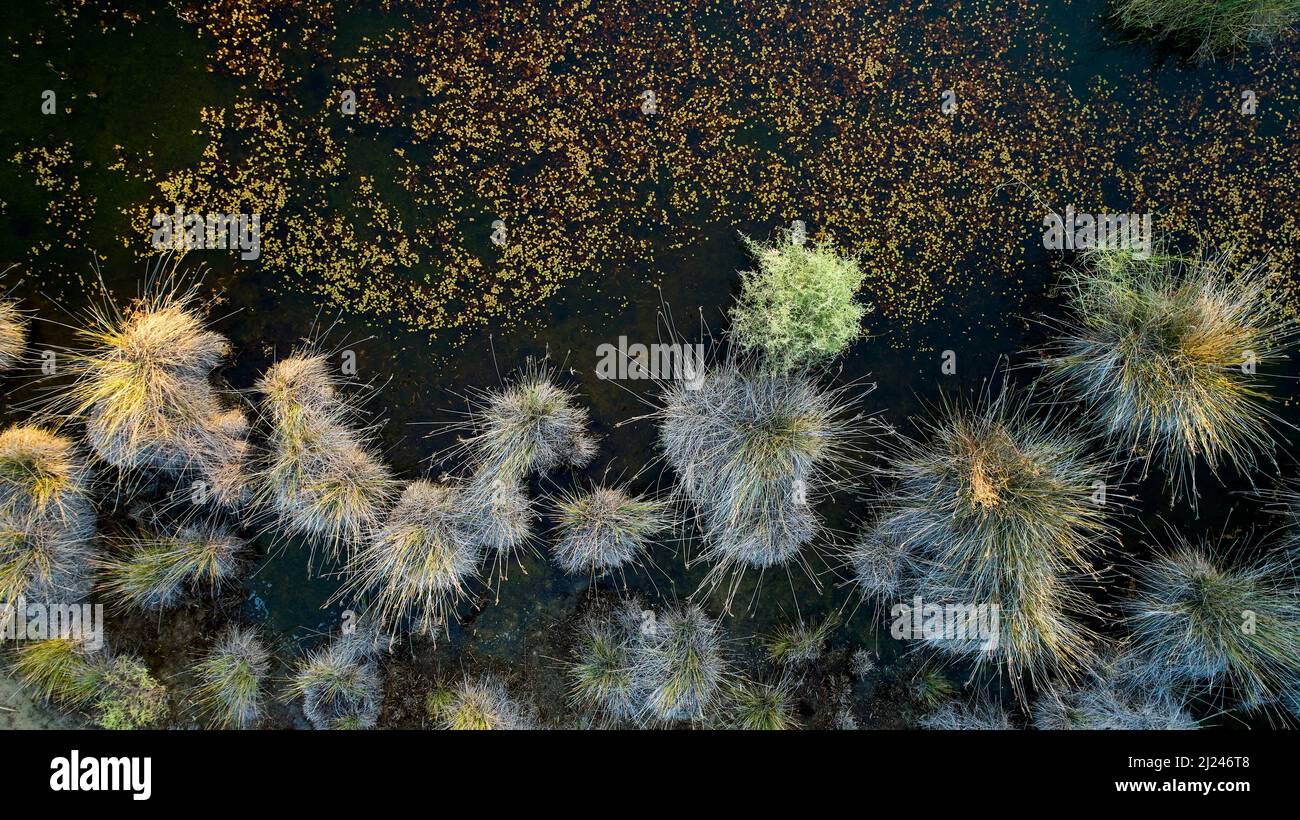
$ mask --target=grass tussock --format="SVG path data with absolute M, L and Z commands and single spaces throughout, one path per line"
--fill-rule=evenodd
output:
M 731 362 L 724 362 L 706 372 L 693 387 L 676 380 L 662 383 L 659 445 L 678 478 L 677 493 L 695 513 L 694 520 L 706 540 L 701 559 L 718 564 L 717 570 L 773 567 L 790 561 L 814 538 L 820 523 L 812 507 L 832 488 L 847 481 L 857 460 L 863 417 L 855 410 L 859 397 L 842 390 L 825 390 L 803 374 L 768 375 Z
M 154 729 L 162 724 L 169 712 L 166 688 L 156 680 L 141 660 L 129 655 L 112 655 L 106 652 L 91 651 L 83 642 L 69 638 L 53 638 L 48 640 L 25 642 L 18 647 L 12 669 L 19 681 L 34 690 L 40 697 L 67 707 L 87 711 L 98 726 L 111 730 Z
M 152 535 L 130 539 L 119 552 L 97 562 L 104 575 L 103 589 L 124 604 L 147 610 L 165 609 L 177 605 L 189 594 L 216 595 L 238 578 L 244 567 L 243 555 L 247 543 L 223 527 L 214 525 L 185 525 L 173 536 Z
M 1187 495 L 1195 502 L 1194 466 L 1201 461 L 1214 473 L 1229 464 L 1250 475 L 1261 456 L 1272 458 L 1274 445 L 1270 430 L 1276 419 L 1266 405 L 1269 399 L 1263 369 L 1284 359 L 1294 336 L 1294 324 L 1282 317 L 1279 302 L 1268 294 L 1272 277 L 1261 267 L 1236 268 L 1229 256 L 1184 259 L 1161 255 L 1142 258 L 1125 251 L 1092 252 L 1067 283 L 1073 317 L 1061 326 L 1060 335 L 1046 363 L 1047 376 L 1071 388 L 1089 404 L 1094 422 L 1114 443 L 1118 454 L 1161 465 L 1169 475 L 1175 498 Z
M 224 728 L 248 729 L 256 726 L 263 716 L 267 699 L 266 690 L 272 655 L 253 629 L 233 625 L 224 631 L 212 648 L 197 661 L 193 670 L 196 678 L 195 704 L 213 726 Z
M 533 728 L 533 720 L 525 708 L 509 694 L 502 682 L 492 676 L 466 677 L 448 689 L 435 691 L 429 699 L 428 712 L 439 728 L 450 730 L 523 730 Z
M 597 441 L 589 432 L 589 412 L 578 404 L 575 392 L 558 385 L 551 368 L 530 362 L 519 375 L 499 389 L 483 391 L 471 396 L 468 425 L 471 433 L 461 442 L 477 472 L 510 483 L 536 475 L 544 475 L 562 466 L 581 467 L 589 463 L 598 451 Z
M 814 626 L 801 621 L 780 628 L 764 642 L 766 647 L 769 659 L 778 664 L 788 666 L 814 663 L 822 654 L 826 643 L 830 635 L 839 622 L 838 617 L 833 614 Z
M 0 371 L 7 371 L 18 365 L 22 360 L 26 349 L 30 326 L 29 318 L 21 312 L 14 301 L 7 299 L 0 299 Z
M 26 600 L 70 603 L 84 599 L 90 589 L 96 517 L 91 501 L 91 473 L 79 449 L 67 438 L 35 426 L 15 424 L 0 434 L 0 601 Z
M 359 414 L 343 397 L 324 355 L 297 354 L 273 364 L 258 382 L 263 419 L 268 431 L 268 454 L 257 478 L 259 501 L 274 512 L 283 531 L 326 545 L 335 556 L 368 539 L 379 525 L 397 487 L 390 472 L 373 448 L 370 431 L 354 426 Z
M 373 602 L 374 617 L 382 629 L 394 630 L 407 625 L 431 635 L 442 629 L 454 614 L 456 605 L 470 596 L 470 586 L 478 576 L 484 548 L 475 538 L 472 517 L 468 514 L 462 495 L 456 487 L 420 480 L 409 483 L 383 523 L 371 539 L 358 550 L 353 562 L 353 578 L 349 585 Z
M 662 501 L 629 494 L 617 488 L 598 487 L 588 492 L 561 493 L 554 501 L 554 516 L 556 523 L 556 537 L 553 544 L 553 556 L 564 572 L 598 577 L 638 561 L 648 551 L 651 540 L 670 527 L 669 505 Z
M 1132 650 L 1138 664 L 1136 675 L 1143 689 L 1180 696 L 1188 692 L 1205 692 L 1222 699 L 1231 697 L 1248 708 L 1270 704 L 1300 686 L 1300 591 L 1292 563 L 1283 558 L 1267 557 L 1248 563 L 1232 564 L 1208 545 L 1193 546 L 1178 536 L 1174 546 L 1139 569 L 1137 593 L 1129 604 L 1127 622 L 1132 635 Z
M 1114 536 L 1103 505 L 1096 502 L 1094 485 L 1105 480 L 1105 470 L 1087 456 L 1084 444 L 1067 433 L 1057 420 L 1032 418 L 1024 401 L 1013 397 L 1005 386 L 1001 394 L 970 409 L 948 404 L 927 425 L 926 439 L 902 442 L 884 474 L 890 483 L 887 511 L 881 525 L 890 543 L 896 544 L 911 570 L 897 588 L 904 598 L 919 596 L 925 604 L 997 607 L 998 629 L 995 646 L 970 634 L 921 637 L 950 653 L 1004 666 L 1019 689 L 1023 675 L 1040 682 L 1057 673 L 1069 678 L 1094 666 L 1097 637 L 1084 623 L 1097 609 L 1077 584 L 1078 579 L 1093 574 L 1092 559 Z M 879 590 L 874 571 L 866 577 Z
M 799 728 L 796 702 L 793 685 L 785 678 L 773 683 L 741 680 L 728 684 L 726 688 L 726 701 L 721 722 L 722 727 L 729 729 L 759 731 L 795 730 Z
M 383 687 L 373 641 L 369 635 L 358 633 L 337 637 L 329 643 L 308 653 L 299 664 L 287 687 L 289 696 L 303 698 L 303 712 L 312 725 L 318 730 L 361 730 L 375 728 L 382 703 Z
M 1296 0 L 1117 0 L 1114 15 L 1120 25 L 1128 29 L 1147 32 L 1158 38 L 1195 48 L 1195 56 L 1202 61 L 1258 43 L 1270 42 L 1293 26 L 1300 18 L 1300 3 Z

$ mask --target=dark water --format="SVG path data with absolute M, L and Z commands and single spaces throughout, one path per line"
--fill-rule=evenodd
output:
M 641 470 L 654 456 L 654 430 L 649 421 L 620 424 L 646 412 L 644 383 L 611 384 L 595 378 L 596 348 L 621 336 L 648 342 L 660 337 L 664 305 L 693 335 L 702 318 L 717 333 L 738 285 L 736 271 L 749 266 L 736 232 L 767 236 L 782 223 L 754 224 L 742 214 L 723 212 L 696 228 L 703 239 L 679 250 L 664 240 L 649 263 L 571 279 L 523 321 L 453 332 L 414 330 L 316 299 L 295 272 L 268 269 L 221 252 L 202 253 L 208 285 L 225 293 L 217 327 L 231 339 L 236 353 L 222 375 L 234 388 L 249 389 L 259 372 L 316 326 L 331 326 L 328 343 L 357 351 L 360 377 L 383 387 L 369 408 L 384 422 L 382 437 L 388 460 L 404 479 L 456 469 L 457 464 L 430 460 L 453 440 L 436 425 L 453 419 L 465 389 L 493 385 L 528 358 L 546 355 L 572 371 L 571 380 L 589 404 L 603 450 L 578 480 L 633 474 L 641 490 L 667 485 L 657 469 Z M 62 23 L 52 5 L 25 2 L 0 19 L 6 52 L 0 62 L 5 117 L 0 126 L 0 260 L 23 263 L 4 280 L 26 307 L 43 318 L 61 320 L 85 303 L 96 258 L 109 288 L 121 297 L 133 294 L 144 267 L 121 209 L 152 196 L 147 183 L 110 172 L 118 146 L 150 154 L 156 168 L 183 168 L 196 161 L 205 141 L 195 133 L 201 108 L 233 104 L 241 80 L 205 70 L 214 43 L 168 13 L 144 9 L 137 24 L 103 31 L 87 18 Z M 908 432 L 908 419 L 943 391 L 971 395 L 1011 362 L 1024 363 L 1021 351 L 1043 341 L 1033 316 L 1053 309 L 1050 291 L 1061 261 L 1036 246 L 1037 226 L 1030 225 L 1019 250 L 1028 260 L 1012 289 L 1000 281 L 943 304 L 924 320 L 902 328 L 877 311 L 867 320 L 870 337 L 853 346 L 836 380 L 876 382 L 863 407 Z M 1079 99 L 1088 100 L 1095 78 L 1152 77 L 1173 95 L 1218 86 L 1233 69 L 1189 65 L 1177 54 L 1117 40 L 1099 21 L 1101 2 L 1048 3 L 1049 35 L 1066 56 L 1066 81 Z M 869 645 L 890 657 L 898 647 L 874 634 L 869 611 L 833 572 L 834 560 L 813 560 L 816 580 L 798 571 L 745 578 L 726 624 L 738 638 L 764 633 L 798 615 L 812 621 L 839 609 L 852 616 L 836 631 L 836 644 Z M 547 561 L 544 550 L 513 570 L 480 612 L 465 611 L 453 639 L 473 644 L 476 652 L 509 661 L 536 625 L 557 621 L 575 607 L 589 582 L 565 576 Z M 330 631 L 344 604 L 324 607 L 339 584 L 328 572 L 308 575 L 306 551 L 290 545 L 265 556 L 248 579 L 248 611 L 279 633 L 296 639 Z M 1184 507 L 1167 510 L 1158 481 L 1138 488 L 1145 526 L 1157 526 L 1160 515 L 1196 534 L 1260 520 L 1258 503 L 1224 490 L 1203 498 L 1198 518 Z M 630 574 L 629 586 L 654 598 L 694 593 L 705 570 L 684 567 L 683 548 L 662 547 L 653 556 L 654 568 Z M 42 188 L 12 155 L 67 140 L 75 144 L 79 193 Z M 338 8 L 335 51 L 339 56 L 387 23 L 377 10 Z M 830 526 L 846 534 L 869 512 L 866 494 L 846 489 L 822 510 Z M 384 185 L 384 159 L 402 137 L 380 134 L 374 152 L 353 154 Z M 305 101 L 325 94 L 332 65 L 312 65 L 306 71 Z M 69 112 L 52 118 L 39 115 L 40 91 L 55 87 Z M 47 209 L 52 198 L 73 203 L 94 196 L 88 220 Z M 67 337 L 59 324 L 37 323 L 32 344 L 57 344 Z M 940 376 L 939 351 L 959 350 L 958 375 Z M 565 474 L 534 485 L 535 493 L 572 484 Z M 385 195 L 409 210 L 419 208 L 396 188 Z M 23 386 L 10 383 L 9 409 L 24 396 Z M 1137 528 L 1127 540 L 1136 552 L 1142 539 Z M 716 614 L 722 603 L 717 595 L 705 603 Z

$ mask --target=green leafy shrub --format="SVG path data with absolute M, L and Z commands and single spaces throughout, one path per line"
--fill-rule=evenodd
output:
M 854 258 L 838 253 L 828 242 L 802 244 L 787 234 L 771 246 L 744 237 L 745 244 L 758 262 L 757 270 L 742 272 L 742 292 L 731 312 L 732 335 L 742 349 L 760 351 L 772 371 L 785 371 L 816 364 L 841 354 L 861 333 L 861 319 L 871 309 L 853 298 L 865 276 Z

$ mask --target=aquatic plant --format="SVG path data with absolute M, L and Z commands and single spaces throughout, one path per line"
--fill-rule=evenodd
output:
M 269 430 L 269 453 L 258 478 L 258 497 L 277 514 L 279 526 L 291 534 L 300 534 L 327 545 L 333 555 L 367 538 L 379 523 L 396 487 L 388 468 L 371 448 L 368 432 L 350 426 L 358 413 L 340 394 L 323 354 L 297 354 L 273 364 L 255 386 L 262 396 L 262 412 Z
M 765 244 L 744 237 L 745 245 L 758 262 L 758 269 L 742 273 L 742 291 L 731 311 L 731 333 L 741 350 L 762 352 L 764 366 L 772 372 L 785 372 L 817 365 L 842 353 L 862 333 L 861 320 L 870 308 L 854 300 L 865 275 L 854 258 L 841 254 L 826 241 L 807 244 L 787 231 L 776 244 Z
M 1009 730 L 1015 728 L 1002 705 L 991 700 L 981 698 L 970 705 L 954 700 L 947 701 L 933 712 L 920 719 L 919 724 L 923 729 L 947 731 L 974 731 L 985 730 L 990 731 Z
M 507 482 L 549 472 L 561 466 L 582 467 L 591 461 L 597 450 L 596 440 L 588 431 L 589 421 L 587 409 L 579 405 L 573 391 L 557 385 L 550 368 L 530 362 L 516 378 L 499 389 L 478 392 L 470 398 L 469 424 L 472 434 L 462 441 L 478 471 Z
M 1228 255 L 1184 259 L 1160 255 L 1143 258 L 1126 251 L 1093 251 L 1067 281 L 1073 317 L 1060 327 L 1060 336 L 1045 363 L 1047 376 L 1074 389 L 1089 405 L 1095 426 L 1112 439 L 1118 454 L 1164 465 L 1176 499 L 1188 493 L 1195 504 L 1194 466 L 1202 460 L 1215 475 L 1226 462 L 1250 475 L 1261 455 L 1271 459 L 1274 446 L 1269 430 L 1274 418 L 1265 406 L 1268 396 L 1257 368 L 1282 360 L 1293 337 L 1294 324 L 1281 316 L 1281 304 L 1267 294 L 1271 278 L 1262 265 L 1238 270 Z
M 466 677 L 449 689 L 441 690 L 429 701 L 430 715 L 440 728 L 451 730 L 520 730 L 533 728 L 533 721 L 522 705 L 510 696 L 502 682 L 492 676 Z
M 110 730 L 132 730 L 158 727 L 169 712 L 166 688 L 156 680 L 142 661 L 131 656 L 118 655 L 109 662 L 98 679 L 94 710 L 96 720 L 101 727 Z
M 773 662 L 784 665 L 792 665 L 812 663 L 821 657 L 825 643 L 839 621 L 833 613 L 815 626 L 807 624 L 801 620 L 780 628 L 765 641 L 768 656 Z
M 1300 682 L 1300 590 L 1292 565 L 1286 559 L 1266 556 L 1252 562 L 1230 563 L 1208 544 L 1193 546 L 1176 533 L 1174 545 L 1138 570 L 1138 591 L 1128 605 L 1127 622 L 1132 634 L 1132 650 L 1140 665 L 1135 673 L 1143 689 L 1179 693 L 1192 689 L 1204 689 L 1221 696 L 1232 694 L 1248 708 L 1272 703 Z
M 225 630 L 211 649 L 195 664 L 194 673 L 198 681 L 195 690 L 195 703 L 214 725 L 219 727 L 245 729 L 253 727 L 261 720 L 265 708 L 267 678 L 271 662 L 271 654 L 253 629 L 234 625 Z
M 635 648 L 633 669 L 637 688 L 646 693 L 642 711 L 643 718 L 667 722 L 702 720 L 718 695 L 727 674 L 727 664 L 723 654 L 721 633 L 717 623 L 695 604 L 674 604 L 666 605 L 649 629 L 645 630 Z
M 212 524 L 194 524 L 181 527 L 175 535 L 148 535 L 129 539 L 121 551 L 96 562 L 105 574 L 104 589 L 129 604 L 144 609 L 162 609 L 176 605 L 187 592 L 204 592 L 214 596 L 237 578 L 243 567 L 241 555 L 247 544 L 226 528 Z
M 1056 671 L 1068 677 L 1093 665 L 1096 636 L 1080 619 L 1096 609 L 1074 580 L 1092 572 L 1090 557 L 1114 537 L 1101 504 L 1095 503 L 1094 486 L 1105 479 L 1105 470 L 1087 458 L 1083 444 L 1064 432 L 1057 420 L 1030 417 L 1025 401 L 1014 398 L 1005 385 L 999 395 L 969 410 L 947 403 L 935 419 L 927 422 L 929 441 L 902 441 L 884 475 L 893 479 L 884 531 L 915 559 L 915 575 L 903 588 L 908 597 L 919 596 L 928 604 L 958 604 L 996 608 L 998 634 L 990 642 L 970 635 L 919 636 L 954 654 L 972 656 L 977 663 L 1003 663 L 1018 688 L 1024 672 L 1037 681 Z
M 552 547 L 556 562 L 566 573 L 599 576 L 635 562 L 648 550 L 651 539 L 670 526 L 666 516 L 668 505 L 664 502 L 628 494 L 620 489 L 597 487 L 589 492 L 566 492 L 559 495 L 554 502 L 557 536 Z
M 90 563 L 94 555 L 95 512 L 90 500 L 91 472 L 71 440 L 34 426 L 15 425 L 0 433 L 0 600 L 15 601 L 21 596 L 32 602 L 49 601 L 69 602 L 83 600 L 90 588 Z
M 567 666 L 570 679 L 570 694 L 574 705 L 580 709 L 594 709 L 616 720 L 632 720 L 639 717 L 644 695 L 638 688 L 634 672 L 634 650 L 639 637 L 637 630 L 625 620 L 607 612 L 588 615 L 579 627 L 575 648 L 575 660 Z
M 1122 27 L 1153 33 L 1157 37 L 1196 47 L 1195 56 L 1203 60 L 1256 43 L 1269 42 L 1292 27 L 1300 17 L 1300 3 L 1295 0 L 1117 0 L 1114 16 Z
M 29 320 L 18 308 L 14 301 L 7 299 L 0 299 L 0 371 L 10 370 L 20 362 L 25 351 L 29 332 Z
M 723 727 L 731 729 L 766 731 L 798 729 L 797 711 L 792 684 L 784 678 L 774 683 L 740 680 L 726 686 L 724 713 L 721 722 Z
M 382 684 L 373 641 L 365 636 L 355 634 L 339 636 L 324 646 L 309 652 L 299 664 L 287 687 L 290 697 L 302 697 L 304 714 L 316 729 L 372 729 L 377 722 L 382 702 Z
M 811 507 L 830 485 L 846 481 L 854 462 L 860 420 L 844 390 L 825 390 L 804 375 L 771 375 L 753 372 L 730 360 L 711 369 L 693 386 L 674 380 L 662 383 L 659 442 L 667 460 L 678 476 L 677 494 L 698 512 L 694 520 L 706 536 L 700 559 L 717 563 L 715 575 L 733 568 L 765 568 L 789 562 L 816 535 L 818 520 Z
M 469 585 L 477 576 L 483 548 L 473 540 L 459 493 L 451 486 L 419 480 L 408 484 L 382 526 L 355 554 L 352 569 L 354 576 L 348 586 L 373 601 L 376 621 L 384 628 L 392 629 L 409 622 L 430 635 L 445 625 L 448 615 L 454 613 L 456 604 L 469 595 Z

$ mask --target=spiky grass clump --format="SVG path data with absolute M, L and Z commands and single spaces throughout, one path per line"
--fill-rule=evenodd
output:
M 768 731 L 789 730 L 798 729 L 797 709 L 792 685 L 786 679 L 773 683 L 741 680 L 726 686 L 726 701 L 722 723 L 725 728 L 741 730 Z
M 883 526 L 916 560 L 917 575 L 906 584 L 906 592 L 934 604 L 951 603 L 997 607 L 999 633 L 994 647 L 970 634 L 934 641 L 946 651 L 1004 665 L 1018 687 L 1025 672 L 1035 681 L 1055 672 L 1068 676 L 1093 666 L 1096 637 L 1080 619 L 1096 609 L 1073 579 L 1092 572 L 1090 557 L 1113 536 L 1100 505 L 1093 502 L 1094 484 L 1104 479 L 1104 471 L 1085 456 L 1084 446 L 1050 420 L 1034 420 L 1005 387 L 1000 395 L 971 411 L 948 405 L 931 425 L 929 442 L 904 442 L 887 473 L 894 481 L 893 510 Z
M 1079 687 L 1073 687 L 1061 692 L 1047 692 L 1040 696 L 1033 707 L 1033 723 L 1036 728 L 1046 730 L 1190 730 L 1198 728 L 1198 722 L 1188 714 L 1178 700 L 1166 693 L 1144 692 L 1123 688 L 1108 680 L 1098 680 Z
M 73 381 L 55 403 L 70 416 L 84 418 L 91 451 L 108 463 L 124 469 L 148 467 L 173 471 L 188 468 L 205 448 L 212 433 L 209 424 L 222 410 L 208 377 L 229 352 L 226 338 L 205 328 L 198 308 L 196 288 L 181 289 L 171 277 L 150 283 L 144 296 L 122 309 L 111 303 L 91 311 L 86 325 L 77 331 L 84 348 L 66 357 Z
M 1128 610 L 1134 655 L 1142 661 L 1138 674 L 1145 689 L 1178 693 L 1199 687 L 1218 695 L 1232 694 L 1248 708 L 1271 703 L 1300 684 L 1300 590 L 1291 564 L 1283 559 L 1265 558 L 1238 566 L 1231 565 L 1206 545 L 1194 547 L 1180 537 L 1173 548 L 1142 567 L 1138 575 L 1139 589 Z
M 420 480 L 409 483 L 383 525 L 355 556 L 353 585 L 374 602 L 375 616 L 382 628 L 394 629 L 409 622 L 428 635 L 445 626 L 449 614 L 454 615 L 456 604 L 469 596 L 469 585 L 478 575 L 483 548 L 472 539 L 460 495 L 452 487 Z
M 256 385 L 263 397 L 262 410 L 269 429 L 269 456 L 259 477 L 260 497 L 278 515 L 281 526 L 291 534 L 300 534 L 327 545 L 334 555 L 368 537 L 381 519 L 396 487 L 388 468 L 371 449 L 368 432 L 351 426 L 358 412 L 342 399 L 324 356 L 298 354 L 275 363 Z
M 632 624 L 609 613 L 598 613 L 585 619 L 578 631 L 575 659 L 568 667 L 573 704 L 581 710 L 595 710 L 618 720 L 635 720 L 640 716 L 643 693 L 638 689 L 633 667 L 638 635 Z
M 1014 729 L 1011 719 L 1000 703 L 982 699 L 969 705 L 956 701 L 947 701 L 935 711 L 920 720 L 919 725 L 924 729 L 944 731 L 1001 731 Z
M 438 693 L 430 701 L 430 714 L 440 728 L 451 730 L 521 730 L 533 728 L 533 721 L 523 706 L 509 695 L 503 683 L 491 676 L 467 677 L 454 686 Z
M 918 566 L 913 552 L 917 546 L 911 542 L 911 515 L 906 512 L 898 512 L 873 522 L 860 534 L 847 551 L 846 560 L 853 572 L 853 578 L 864 596 L 887 601 L 895 599 L 903 586 L 916 577 Z
M 464 441 L 479 472 L 510 482 L 549 472 L 561 466 L 581 467 L 590 462 L 597 452 L 597 440 L 588 432 L 589 416 L 587 409 L 579 405 L 573 391 L 557 385 L 550 369 L 530 362 L 515 380 L 499 389 L 480 392 L 471 402 L 470 419 L 473 435 Z
M 669 526 L 666 516 L 668 505 L 661 501 L 628 494 L 618 489 L 598 487 L 589 492 L 574 492 L 562 494 L 555 500 L 555 516 L 558 535 L 553 546 L 555 560 L 566 573 L 598 576 L 636 562 L 649 548 L 650 541 Z
M 25 641 L 18 646 L 12 665 L 13 674 L 26 686 L 34 690 L 39 697 L 45 700 L 62 703 L 72 708 L 78 708 L 89 704 L 96 696 L 102 671 L 89 648 L 84 642 L 70 636 L 37 641 Z
M 1120 24 L 1126 28 L 1149 32 L 1160 38 L 1196 48 L 1195 54 L 1198 59 L 1204 60 L 1257 43 L 1269 42 L 1292 27 L 1300 17 L 1300 3 L 1295 0 L 1118 0 L 1114 14 Z
M 479 471 L 458 490 L 463 514 L 472 540 L 484 549 L 500 557 L 517 552 L 529 545 L 532 539 L 532 527 L 537 515 L 532 500 L 528 497 L 523 479 L 511 480 Z
M 694 604 L 673 604 L 666 607 L 636 644 L 634 669 L 637 688 L 646 692 L 642 713 L 645 719 L 669 722 L 702 720 L 715 703 L 727 674 L 727 663 L 723 654 L 721 631 L 716 622 Z
M 933 669 L 926 669 L 914 681 L 912 685 L 912 693 L 917 703 L 924 708 L 933 710 L 939 708 L 948 702 L 956 693 L 956 687 L 942 671 Z
M 262 642 L 254 629 L 232 626 L 223 632 L 216 643 L 195 665 L 194 673 L 198 681 L 196 688 L 196 704 L 214 725 L 224 728 L 248 729 L 254 727 L 261 719 L 265 709 L 267 679 L 272 655 Z
M 787 665 L 809 664 L 821 657 L 825 643 L 838 623 L 838 619 L 833 614 L 814 626 L 800 621 L 781 628 L 765 642 L 769 658 L 775 663 Z
M 122 551 L 99 562 L 105 574 L 104 588 L 127 604 L 148 610 L 174 607 L 188 592 L 204 592 L 211 595 L 217 594 L 239 576 L 243 566 L 241 555 L 246 546 L 245 542 L 223 527 L 212 525 L 186 525 L 173 536 L 147 536 L 130 540 Z
M 32 426 L 16 425 L 0 433 L 0 601 L 16 601 L 20 596 L 30 601 L 69 602 L 82 600 L 89 591 L 96 516 L 90 501 L 91 473 L 74 444 L 66 438 Z
M 828 242 L 802 244 L 789 234 L 770 246 L 745 237 L 744 242 L 759 264 L 757 270 L 742 273 L 742 289 L 738 302 L 731 310 L 732 334 L 742 350 L 762 352 L 765 365 L 771 372 L 786 372 L 820 364 L 842 353 L 862 333 L 861 320 L 870 308 L 854 300 L 865 276 L 854 258 L 838 253 Z
M 789 562 L 815 535 L 819 522 L 811 507 L 833 481 L 845 479 L 853 462 L 859 419 L 840 391 L 825 391 L 805 376 L 757 374 L 728 361 L 705 373 L 699 383 L 664 382 L 659 445 L 678 476 L 678 491 L 698 512 L 697 521 L 707 540 L 702 558 L 726 567 L 765 568 Z
M 1167 256 L 1137 257 L 1120 250 L 1092 253 L 1068 284 L 1074 318 L 1065 326 L 1046 368 L 1050 377 L 1073 388 L 1090 405 L 1096 426 L 1112 439 L 1119 453 L 1161 464 L 1169 475 L 1175 498 L 1189 492 L 1195 502 L 1194 466 L 1201 460 L 1215 473 L 1226 463 L 1251 473 L 1261 455 L 1271 458 L 1274 446 L 1270 431 L 1274 417 L 1264 405 L 1269 397 L 1257 369 L 1281 360 L 1293 337 L 1293 325 L 1281 316 L 1281 304 L 1267 293 L 1271 278 L 1262 266 L 1235 271 L 1228 256 L 1181 259 Z
M 8 299 L 0 299 L 0 371 L 9 370 L 18 364 L 22 359 L 27 343 L 30 322 L 13 301 Z
M 288 684 L 288 691 L 292 697 L 302 697 L 304 714 L 316 729 L 370 729 L 376 725 L 382 703 L 382 684 L 372 642 L 356 635 L 344 635 L 309 653 L 301 662 Z

